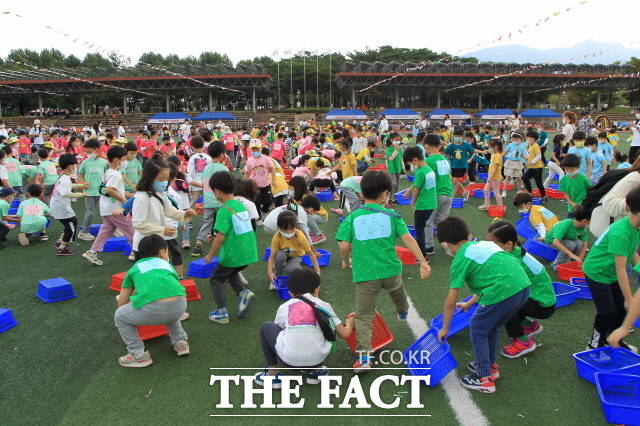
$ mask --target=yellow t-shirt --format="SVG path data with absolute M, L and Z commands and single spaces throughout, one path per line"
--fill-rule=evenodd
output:
M 370 149 L 368 148 L 363 148 L 356 156 L 356 160 L 362 161 L 366 161 L 369 159 L 370 155 Z
M 321 206 L 321 209 L 316 213 L 325 219 L 328 219 L 328 213 L 325 208 Z
M 342 178 L 345 179 L 351 177 L 355 175 L 355 169 L 357 164 L 355 155 L 350 152 L 347 155 L 343 154 L 340 158 L 340 166 L 342 173 Z
M 319 169 L 319 168 L 316 163 L 320 160 L 321 160 L 324 165 L 324 167 L 331 167 L 331 161 L 325 158 L 314 157 L 314 158 L 309 159 L 306 164 L 307 167 L 312 171 L 313 175 L 316 175 Z
M 290 239 L 283 238 L 279 231 L 272 238 L 271 246 L 272 254 L 283 250 L 288 252 L 288 257 L 302 256 L 306 253 L 311 251 L 311 248 L 305 234 L 299 229 L 295 229 L 295 236 Z
M 288 190 L 288 184 L 285 178 L 285 176 L 281 166 L 275 159 L 271 159 L 273 160 L 274 168 L 275 179 L 272 179 L 271 186 L 271 191 L 274 196 L 279 193 Z
M 491 159 L 488 172 L 488 180 L 493 181 L 499 181 L 503 179 L 502 172 L 502 164 L 503 162 L 502 157 L 502 153 L 491 153 Z
M 543 163 L 541 159 L 541 151 L 539 145 L 536 143 L 532 144 L 529 144 L 527 148 L 527 168 L 543 168 Z M 539 157 L 537 161 L 533 162 L 536 156 Z
M 557 217 L 549 210 L 542 206 L 534 205 L 531 208 L 529 216 L 529 220 L 532 226 L 535 227 L 540 224 L 544 225 L 547 232 L 551 230 L 555 224 L 559 221 Z

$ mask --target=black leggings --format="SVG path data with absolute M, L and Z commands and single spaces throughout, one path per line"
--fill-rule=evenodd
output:
M 9 227 L 4 224 L 5 223 L 0 222 L 0 240 L 4 239 L 10 230 Z
M 175 238 L 170 240 L 166 240 L 168 245 L 168 249 L 170 261 L 173 266 L 179 266 L 183 264 L 182 254 L 178 243 Z
M 511 319 L 506 322 L 505 326 L 508 334 L 511 339 L 522 337 L 524 334 L 522 323 L 526 317 L 531 317 L 537 319 L 547 319 L 555 312 L 555 306 L 545 307 L 540 306 L 539 302 L 529 298 L 525 303 Z
M 545 188 L 544 187 L 542 177 L 543 168 L 528 168 L 523 177 L 524 184 L 527 191 L 531 193 L 532 189 L 530 181 L 531 178 L 535 178 L 534 179 L 542 197 L 546 196 Z
M 255 203 L 257 208 L 259 212 L 266 213 L 269 211 L 269 207 L 273 202 L 273 197 L 270 186 L 266 186 L 261 188 L 258 188 L 258 192 Z
M 629 152 L 628 154 L 630 163 L 633 164 L 640 153 L 640 146 L 632 146 L 629 148 Z
M 63 226 L 64 227 L 62 241 L 68 243 L 76 240 L 77 234 L 79 230 L 77 224 L 77 220 L 75 216 L 70 218 L 64 219 L 59 219 Z

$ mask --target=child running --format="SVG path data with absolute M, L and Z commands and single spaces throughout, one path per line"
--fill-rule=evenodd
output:
M 77 161 L 74 154 L 66 153 L 60 156 L 58 161 L 61 172 L 53 188 L 50 206 L 53 217 L 61 222 L 64 228 L 63 233 L 56 244 L 56 255 L 61 256 L 70 255 L 74 253 L 69 249 L 70 242 L 75 242 L 78 231 L 78 225 L 76 216 L 71 204 L 72 199 L 79 198 L 87 195 L 83 192 L 73 192 L 73 189 L 84 188 L 89 184 L 73 184 L 70 176 L 75 174 L 77 166 Z
M 503 203 L 500 191 L 500 185 L 503 178 L 502 173 L 502 168 L 503 164 L 502 159 L 503 147 L 502 140 L 493 138 L 489 142 L 489 146 L 491 154 L 491 158 L 488 171 L 488 176 L 484 188 L 484 203 L 478 207 L 481 210 L 487 210 L 491 204 L 491 192 L 493 192 L 497 205 L 502 207 Z
M 95 239 L 89 232 L 96 210 L 99 210 L 100 194 L 99 190 L 102 184 L 104 175 L 109 168 L 109 163 L 104 159 L 99 156 L 100 144 L 96 139 L 90 139 L 84 143 L 84 151 L 88 157 L 81 163 L 78 169 L 78 178 L 80 183 L 89 183 L 85 191 L 87 195 L 84 199 L 85 201 L 85 215 L 81 231 L 78 235 L 79 240 L 92 241 Z

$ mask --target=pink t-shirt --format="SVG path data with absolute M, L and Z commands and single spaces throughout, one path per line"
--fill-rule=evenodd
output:
M 252 156 L 248 159 L 244 170 L 249 173 L 249 178 L 255 182 L 259 189 L 270 185 L 271 181 L 271 172 L 273 169 L 273 163 L 271 158 L 262 154 L 259 158 L 255 158 Z
M 335 150 L 325 149 L 321 151 L 323 156 L 331 160 L 333 160 L 335 157 Z
M 292 173 L 292 177 L 298 176 L 302 176 L 306 178 L 310 175 L 310 170 L 308 167 L 304 166 L 300 166 L 300 167 L 295 168 L 293 172 Z
M 278 140 L 277 140 L 273 142 L 273 146 L 272 157 L 278 159 L 278 160 L 282 160 L 284 155 L 285 150 L 285 146 L 284 141 Z

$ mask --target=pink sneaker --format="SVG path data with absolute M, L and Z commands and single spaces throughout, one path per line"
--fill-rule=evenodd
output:
M 504 347 L 501 352 L 502 355 L 508 358 L 517 358 L 534 351 L 538 347 L 534 339 L 528 336 L 528 341 L 524 342 L 517 338 L 513 340 L 510 344 Z
M 323 234 L 321 234 L 316 236 L 312 235 L 309 237 L 311 237 L 311 241 L 313 245 L 322 243 L 322 242 L 326 241 L 326 236 Z
M 524 327 L 523 328 L 524 333 L 528 336 L 531 337 L 541 333 L 543 329 L 542 325 L 538 322 L 534 320 L 532 320 L 532 324 L 530 326 Z

